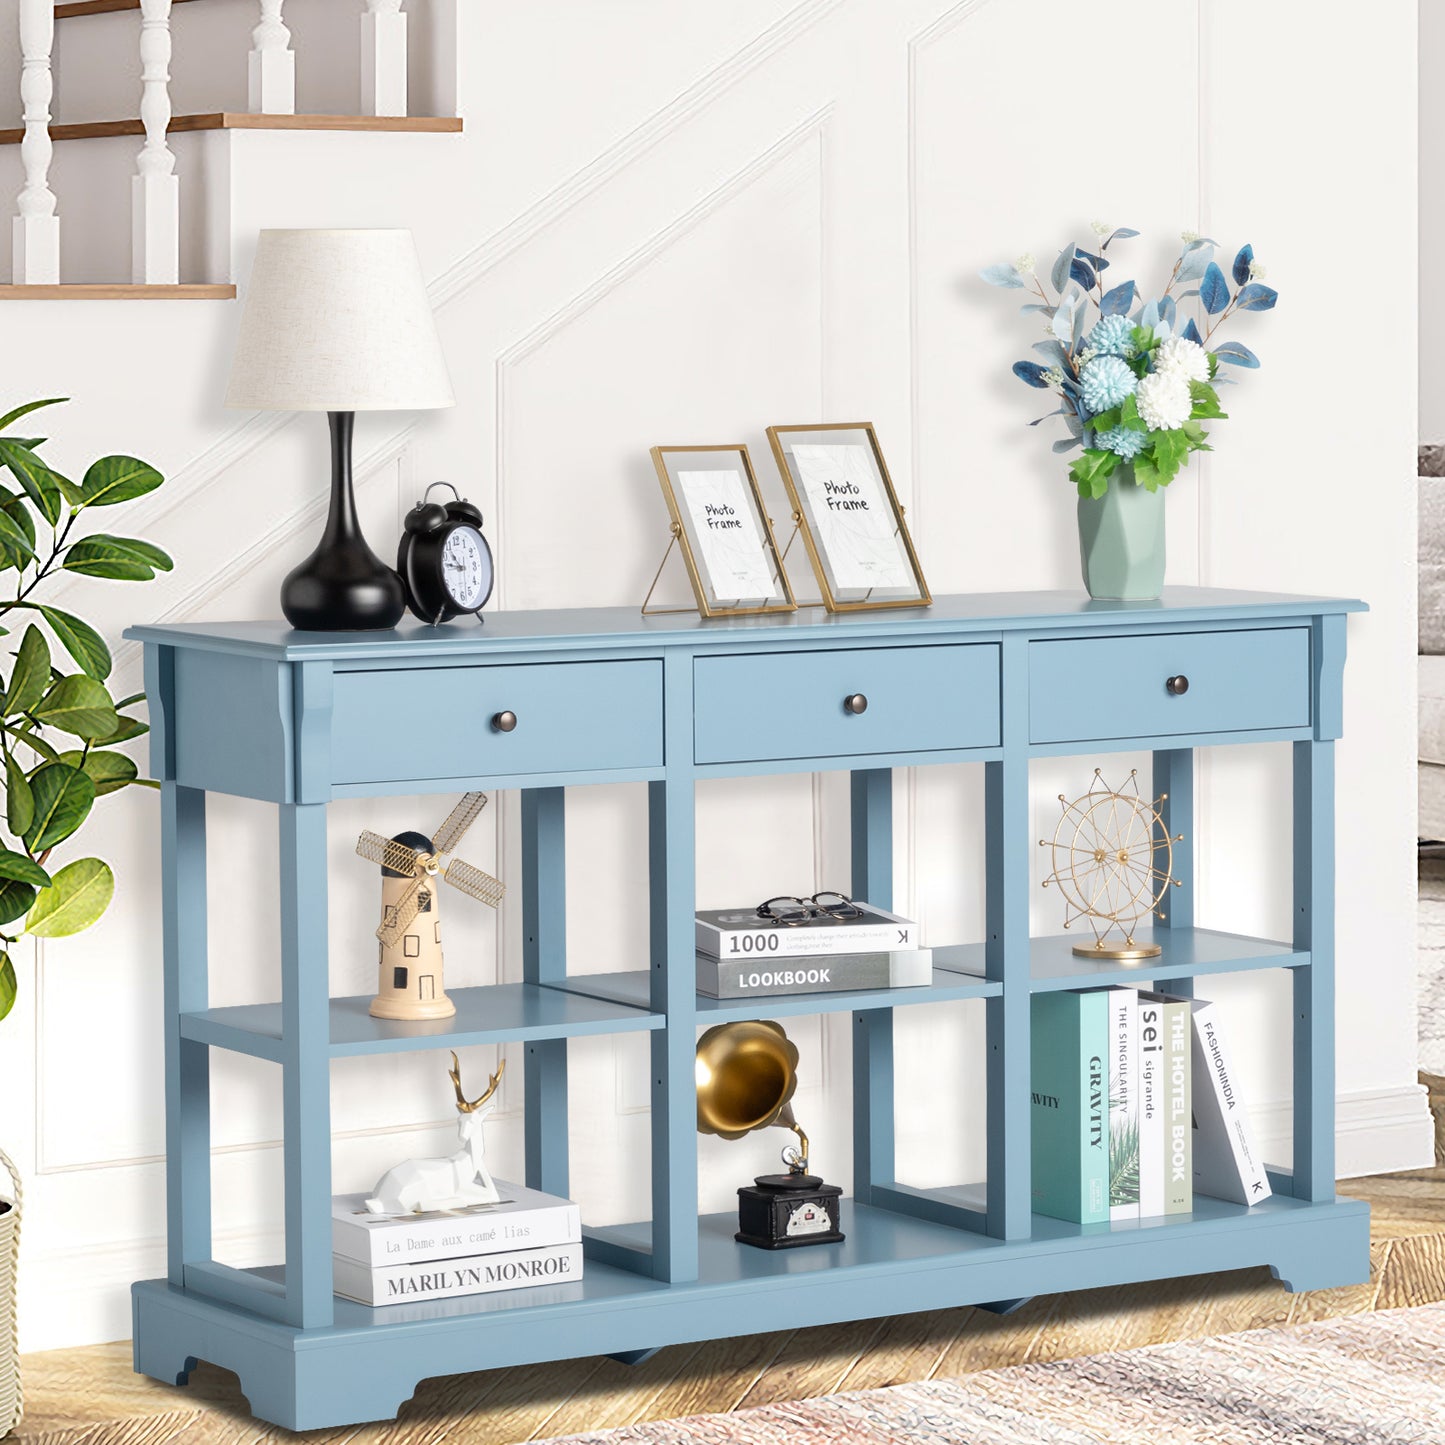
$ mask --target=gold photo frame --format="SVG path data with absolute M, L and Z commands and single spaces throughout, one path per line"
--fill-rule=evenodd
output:
M 644 615 L 665 611 L 692 611 L 687 608 L 651 608 L 648 604 L 674 545 L 681 551 L 702 618 L 794 612 L 797 607 L 745 443 L 707 446 L 654 446 L 650 451 L 670 515 L 672 537 L 642 607 Z
M 767 434 L 791 503 L 794 522 L 802 534 L 823 601 L 829 612 L 929 606 L 931 598 L 872 423 L 835 423 L 768 427 Z

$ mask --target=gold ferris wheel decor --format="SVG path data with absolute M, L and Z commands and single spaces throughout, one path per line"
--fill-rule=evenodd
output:
M 1169 836 L 1160 808 L 1168 794 L 1151 803 L 1139 793 L 1137 770 L 1132 770 L 1123 789 L 1110 789 L 1097 767 L 1088 793 L 1071 801 L 1059 794 L 1062 812 L 1052 839 L 1039 839 L 1040 846 L 1051 849 L 1052 872 L 1042 886 L 1056 885 L 1066 904 L 1065 928 L 1086 917 L 1096 937 L 1093 943 L 1074 944 L 1073 954 L 1118 962 L 1158 957 L 1162 950 L 1158 943 L 1137 941 L 1134 935 L 1140 922 L 1156 915 L 1162 920 L 1166 915 L 1158 908 L 1170 885 L 1182 886 L 1172 875 L 1173 847 L 1184 835 Z M 1116 932 L 1122 942 L 1108 941 Z

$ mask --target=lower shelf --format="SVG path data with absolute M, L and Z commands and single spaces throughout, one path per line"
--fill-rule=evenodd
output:
M 338 1298 L 332 1327 L 302 1332 L 158 1280 L 134 1285 L 135 1369 L 163 1381 L 183 1383 L 198 1358 L 235 1371 L 256 1416 L 294 1430 L 391 1418 L 424 1377 L 588 1355 L 640 1351 L 676 1343 L 1264 1265 L 1296 1291 L 1362 1282 L 1369 1274 L 1369 1206 L 1349 1199 L 1315 1203 L 1278 1196 L 1250 1208 L 1202 1198 L 1194 1214 L 1111 1225 L 1077 1226 L 1036 1216 L 1034 1238 L 1007 1242 L 844 1200 L 844 1243 L 768 1253 L 734 1243 L 735 1215 L 708 1215 L 699 1220 L 699 1279 L 673 1285 L 589 1260 L 581 1282 L 374 1310 Z M 647 1247 L 649 1228 L 644 1225 L 592 1232 L 630 1248 Z

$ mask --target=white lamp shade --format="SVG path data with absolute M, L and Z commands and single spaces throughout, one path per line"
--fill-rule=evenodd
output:
M 455 400 L 410 230 L 262 230 L 259 239 L 226 398 L 226 405 L 261 410 L 313 411 L 417 410 L 452 406 Z

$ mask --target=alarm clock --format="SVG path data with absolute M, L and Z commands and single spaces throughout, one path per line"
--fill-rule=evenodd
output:
M 469 612 L 481 619 L 481 611 L 492 594 L 494 582 L 493 554 L 481 530 L 483 514 L 448 483 L 434 483 L 405 518 L 396 569 L 402 582 L 408 608 L 424 622 L 435 626 Z M 453 490 L 455 500 L 444 505 L 429 502 L 429 495 L 438 485 Z

